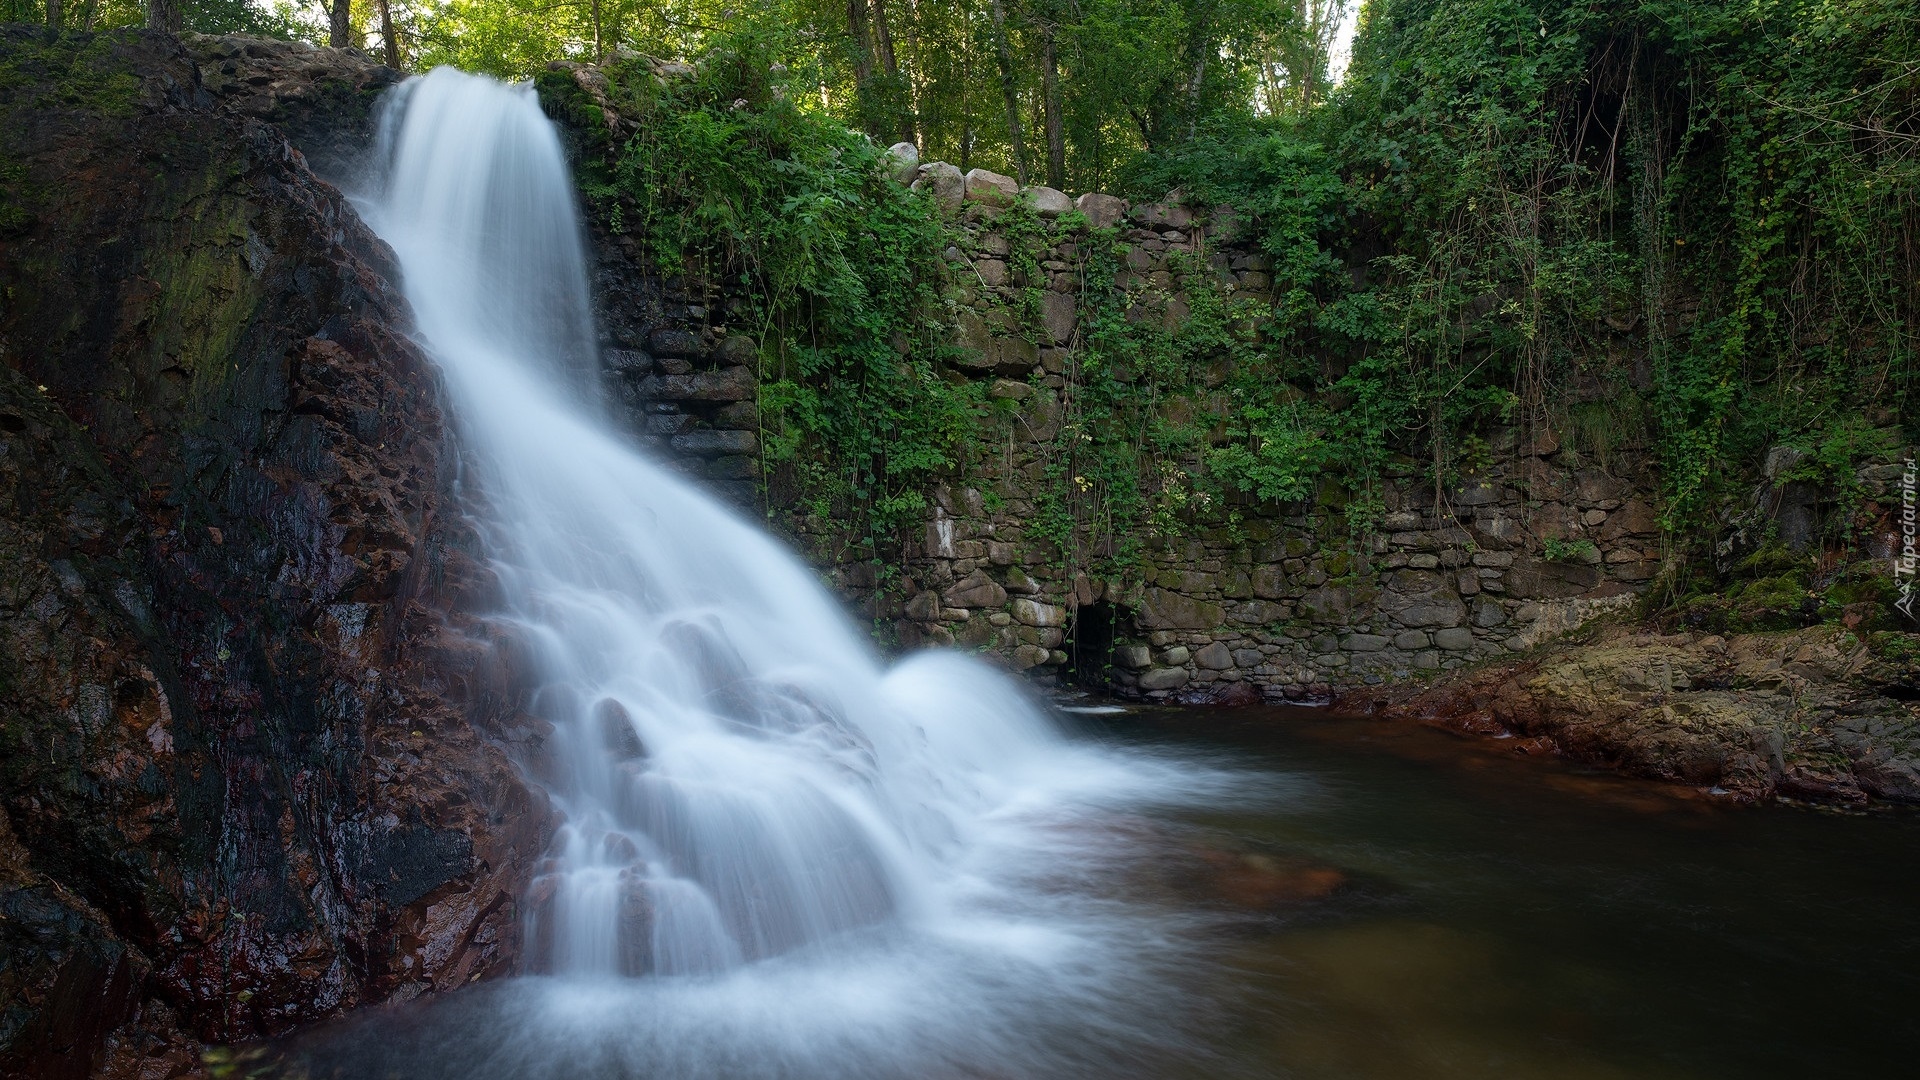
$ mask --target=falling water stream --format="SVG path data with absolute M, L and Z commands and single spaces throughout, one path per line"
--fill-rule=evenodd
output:
M 522 765 L 548 788 L 566 820 L 527 901 L 529 966 L 559 976 L 555 991 L 584 1011 L 676 997 L 690 1015 L 715 1000 L 747 1010 L 799 993 L 817 1015 L 847 1014 L 847 994 L 868 999 L 856 1011 L 930 1010 L 924 1023 L 952 1023 L 971 1006 L 959 980 L 1009 979 L 1049 999 L 1121 993 L 1125 974 L 1092 969 L 1119 924 L 1048 913 L 1012 881 L 1036 854 L 1035 822 L 1058 822 L 1083 807 L 1194 789 L 1202 778 L 1070 744 L 1007 678 L 954 653 L 925 653 L 888 668 L 806 568 L 775 541 L 634 448 L 598 415 L 585 253 L 564 151 L 530 88 L 442 69 L 402 85 L 383 111 L 378 173 L 360 204 L 367 221 L 397 252 L 421 339 L 445 372 L 453 412 L 485 493 L 483 531 L 511 620 L 534 650 L 540 683 L 534 709 L 554 727 L 547 753 Z M 742 968 L 796 955 L 774 975 Z M 1132 926 L 1135 954 L 1156 931 Z
M 364 217 L 398 254 L 421 340 L 440 364 L 486 511 L 481 524 L 509 619 L 532 648 L 549 745 L 521 766 L 550 792 L 566 820 L 525 901 L 529 975 L 320 1028 L 281 1048 L 285 1074 L 322 1080 L 874 1080 L 1588 1078 L 1868 1075 L 1910 1055 L 1920 942 L 1910 920 L 1916 819 L 1866 823 L 1705 807 L 1606 779 L 1491 760 L 1418 728 L 1384 753 L 1380 727 L 1257 710 L 1237 719 L 1166 713 L 1153 727 L 1071 737 L 1007 679 L 962 656 L 924 652 L 887 669 L 833 600 L 781 545 L 637 451 L 600 417 L 585 257 L 564 155 L 531 90 L 443 69 L 405 83 L 387 103 Z

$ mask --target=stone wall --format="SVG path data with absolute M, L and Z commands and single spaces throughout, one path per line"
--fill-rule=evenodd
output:
M 1335 505 L 1236 505 L 1233 525 L 1201 523 L 1155 545 L 1128 580 L 1096 580 L 1028 533 L 1048 456 L 1073 395 L 1091 291 L 1120 290 L 1127 320 L 1151 320 L 1178 334 L 1200 286 L 1231 299 L 1271 300 L 1270 265 L 1227 209 L 1203 210 L 1168 201 L 1135 205 L 1097 192 L 1078 197 L 939 162 L 919 164 L 905 144 L 895 147 L 896 179 L 931 194 L 955 224 L 946 301 L 955 344 L 954 376 L 980 381 L 994 408 L 965 471 L 930 491 L 930 518 L 900 554 L 901 573 L 882 587 L 871 564 L 842 561 L 838 526 L 768 505 L 758 453 L 754 341 L 731 323 L 739 299 L 701 283 L 649 273 L 635 240 L 593 223 L 608 395 L 614 409 L 649 449 L 787 528 L 826 570 L 844 598 L 902 646 L 953 645 L 980 650 L 1033 675 L 1097 683 L 1123 695 L 1179 700 L 1320 699 L 1338 684 L 1385 682 L 1522 649 L 1627 600 L 1655 571 L 1657 529 L 1644 454 L 1627 446 L 1600 463 L 1562 449 L 1551 437 L 1523 447 L 1514 432 L 1495 433 L 1491 468 L 1438 496 L 1411 465 L 1384 485 L 1385 515 L 1356 542 Z M 1002 215 L 1019 202 L 1047 221 L 1076 210 L 1087 222 L 1036 260 L 1043 280 L 1025 280 L 1011 254 Z M 1083 248 L 1109 227 L 1123 247 L 1116 274 L 1096 281 Z M 1012 314 L 1029 288 L 1041 289 L 1038 320 L 1027 326 Z M 1225 357 L 1206 371 L 1203 390 L 1225 384 L 1233 374 Z M 575 69 L 575 81 L 591 91 L 594 72 Z
M 948 252 L 962 279 L 956 329 L 968 374 L 993 381 L 988 394 L 1018 399 L 1018 421 L 982 435 L 996 445 L 977 455 L 972 475 L 935 490 L 931 518 L 906 551 L 907 578 L 896 630 L 902 642 L 963 645 L 988 650 L 1018 669 L 1103 684 L 1122 695 L 1175 700 L 1320 699 L 1334 683 L 1379 683 L 1522 649 L 1601 610 L 1621 606 L 1654 571 L 1656 526 L 1643 456 L 1629 447 L 1600 466 L 1547 441 L 1522 447 L 1513 432 L 1498 433 L 1490 456 L 1501 463 L 1438 496 L 1410 465 L 1385 483 L 1385 514 L 1356 544 L 1331 496 L 1310 505 L 1238 504 L 1235 522 L 1220 508 L 1176 536 L 1149 545 L 1142 568 L 1127 580 L 1096 580 L 1067 566 L 1050 545 L 1025 535 L 1040 470 L 1070 395 L 1084 290 L 1121 289 L 1128 319 L 1154 319 L 1178 333 L 1199 275 L 1228 296 L 1268 302 L 1272 283 L 1264 256 L 1239 238 L 1234 218 L 1166 203 L 1131 205 L 1106 195 L 1082 195 L 1074 204 L 1097 226 L 1113 226 L 1125 247 L 1117 280 L 1086 280 L 1076 272 L 1075 241 L 1049 251 L 1045 332 L 1036 336 L 993 322 L 1014 288 L 990 208 L 1008 201 L 1012 182 L 976 170 L 959 181 L 963 242 Z M 1045 189 L 1022 192 L 1046 213 L 1066 200 Z M 937 164 L 921 168 L 919 183 L 954 183 Z M 1229 381 L 1231 369 L 1214 364 L 1202 380 L 1213 387 Z

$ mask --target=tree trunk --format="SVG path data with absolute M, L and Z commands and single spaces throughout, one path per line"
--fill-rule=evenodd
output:
M 1043 28 L 1044 57 L 1043 76 L 1044 122 L 1047 147 L 1047 185 L 1060 190 L 1065 190 L 1065 165 L 1064 122 L 1059 83 L 1059 69 L 1056 45 L 1057 26 L 1050 20 Z
M 591 8 L 593 31 L 593 55 L 595 63 L 599 63 L 604 57 L 604 49 L 602 19 L 602 7 L 601 0 L 593 0 Z M 382 0 L 383 5 L 387 0 Z
M 881 68 L 888 76 L 898 76 L 898 67 L 890 33 L 890 29 L 885 0 L 872 0 L 872 24 L 874 44 L 881 63 Z
M 401 59 L 394 27 L 391 15 L 390 0 L 378 0 L 378 11 L 381 22 L 381 31 L 385 56 L 385 61 L 388 66 L 397 70 L 401 68 Z
M 353 44 L 352 37 L 350 0 L 333 0 L 330 12 L 330 26 L 329 45 L 335 48 L 346 48 Z
M 176 0 L 148 0 L 148 25 L 150 29 L 176 34 L 181 28 L 181 15 Z
M 85 0 L 81 10 L 81 21 L 80 28 L 84 31 L 91 32 L 97 15 L 97 0 Z
M 1016 179 L 1023 185 L 1027 183 L 1024 143 L 1019 112 L 1012 55 L 1005 24 L 1006 18 L 1003 0 L 991 0 L 990 9 L 995 35 L 995 45 L 1001 76 L 1002 93 L 1006 110 L 1011 157 Z
M 61 0 L 46 0 L 46 25 L 50 28 L 58 30 L 61 26 L 63 14 Z
M 873 73 L 872 54 L 868 21 L 868 0 L 848 0 L 848 26 L 853 45 L 856 82 L 863 87 L 871 78 Z

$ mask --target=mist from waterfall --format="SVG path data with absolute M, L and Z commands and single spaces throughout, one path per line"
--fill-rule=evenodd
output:
M 1091 810 L 1194 795 L 1213 781 L 1191 768 L 1112 754 L 1065 739 L 1020 688 L 985 665 L 950 652 L 920 653 L 889 669 L 806 566 L 769 536 L 643 453 L 599 415 L 586 256 L 563 148 L 530 88 L 442 69 L 403 84 L 387 103 L 364 217 L 397 253 L 421 340 L 444 371 L 453 416 L 483 496 L 482 528 L 508 619 L 532 650 L 539 683 L 533 710 L 552 726 L 544 751 L 521 765 L 549 791 L 566 820 L 524 903 L 530 969 L 559 977 L 544 981 L 542 1038 L 579 1023 L 625 1034 L 610 1075 L 934 1075 L 931 1059 L 1030 1060 L 1017 1032 L 1043 1012 L 1089 1018 L 1152 1001 L 1152 958 L 1169 932 L 1061 888 L 1060 878 L 1087 873 L 1102 835 L 1073 831 Z M 530 1059 L 461 1074 L 534 1076 L 551 1067 Z

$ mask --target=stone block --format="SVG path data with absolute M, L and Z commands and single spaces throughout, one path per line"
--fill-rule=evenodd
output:
M 670 444 L 675 452 L 696 456 L 713 457 L 732 454 L 749 455 L 757 451 L 757 436 L 753 431 L 730 430 L 706 430 L 689 432 L 672 437 Z
M 978 259 L 973 264 L 973 268 L 979 279 L 985 285 L 990 287 L 1005 286 L 1009 280 L 1008 263 L 995 259 Z
M 1234 604 L 1229 610 L 1229 616 L 1234 623 L 1247 626 L 1264 626 L 1278 621 L 1287 617 L 1288 611 L 1284 605 L 1268 600 L 1252 600 Z
M 1232 655 L 1235 665 L 1242 668 L 1251 669 L 1259 666 L 1264 663 L 1264 655 L 1259 649 L 1251 648 L 1240 648 L 1233 651 Z
M 638 379 L 654 367 L 654 358 L 644 351 L 625 349 L 607 349 L 602 352 L 602 364 L 608 372 L 621 377 Z
M 1164 231 L 1191 229 L 1194 215 L 1184 206 L 1162 203 L 1150 203 L 1134 207 L 1132 214 L 1134 220 L 1145 226 Z
M 1004 572 L 1002 579 L 1008 592 L 1029 595 L 1037 594 L 1042 591 L 1042 586 L 1025 571 L 1017 566 Z
M 1348 636 L 1342 644 L 1342 648 L 1351 652 L 1378 652 L 1384 650 L 1389 643 L 1389 639 L 1380 635 L 1357 633 Z
M 1282 568 L 1277 565 L 1264 565 L 1254 569 L 1251 578 L 1252 593 L 1261 599 L 1272 600 L 1282 599 L 1286 596 L 1287 582 Z
M 708 401 L 743 401 L 755 398 L 756 382 L 753 371 L 746 367 L 734 367 L 718 371 L 676 375 L 654 375 L 644 380 L 641 389 L 643 397 L 653 400 Z
M 902 141 L 894 144 L 887 151 L 884 160 L 889 177 L 899 184 L 910 184 L 916 179 L 920 165 L 920 156 L 917 148 L 912 142 Z
M 1034 185 L 1021 189 L 1021 194 L 1030 200 L 1035 211 L 1042 217 L 1055 217 L 1074 208 L 1074 203 L 1062 191 L 1042 185 Z
M 965 193 L 965 179 L 958 168 L 946 162 L 936 162 L 921 165 L 912 187 L 915 191 L 925 191 L 939 203 L 943 210 L 951 212 L 961 206 Z
M 699 359 L 705 355 L 706 349 L 699 335 L 686 329 L 671 327 L 658 327 L 649 332 L 646 350 L 656 358 L 666 358 Z
M 1175 645 L 1165 650 L 1160 657 L 1160 662 L 1166 665 L 1183 665 L 1191 659 L 1191 651 L 1185 645 Z
M 1049 650 L 1040 646 L 1032 644 L 1020 644 L 1014 651 L 1012 657 L 1012 663 L 1016 670 L 1025 670 L 1045 664 L 1049 657 Z
M 905 608 L 905 613 L 908 618 L 923 621 L 931 621 L 937 618 L 940 610 L 939 599 L 935 592 L 928 590 L 917 594 L 909 600 Z
M 948 605 L 960 608 L 997 608 L 1005 605 L 1007 598 L 1006 590 L 987 575 L 985 571 L 976 569 L 946 591 L 944 598 Z
M 1039 350 L 1035 344 L 1019 337 L 995 337 L 989 353 L 992 369 L 1001 375 L 1021 375 L 1029 373 L 1039 362 Z
M 1517 597 L 1527 599 L 1550 599 L 1576 596 L 1600 583 L 1604 574 L 1599 568 L 1583 564 L 1552 562 L 1529 556 L 1521 556 L 1505 577 L 1506 591 Z
M 1074 205 L 1088 220 L 1091 227 L 1095 229 L 1103 229 L 1112 227 L 1125 215 L 1127 206 L 1126 201 L 1114 196 L 1091 192 L 1080 195 Z
M 1470 649 L 1475 642 L 1471 631 L 1463 627 L 1451 627 L 1436 631 L 1433 636 L 1434 644 L 1441 649 L 1451 651 L 1459 651 Z
M 731 335 L 723 340 L 715 351 L 715 359 L 724 366 L 750 365 L 758 359 L 758 344 L 753 338 L 743 335 Z
M 1176 689 L 1185 685 L 1189 679 L 1189 673 L 1183 668 L 1154 668 L 1140 675 L 1138 685 L 1143 690 L 1148 691 Z
M 746 455 L 728 455 L 710 459 L 703 472 L 709 478 L 719 480 L 745 480 L 753 477 L 758 473 L 756 459 Z
M 1202 601 L 1160 588 L 1149 588 L 1145 592 L 1138 617 L 1141 626 L 1151 629 L 1188 629 L 1199 630 L 1212 629 L 1224 623 L 1224 613 L 1220 605 Z
M 1013 599 L 1010 611 L 1014 619 L 1027 626 L 1048 628 L 1063 627 L 1066 623 L 1067 611 L 1063 607 L 1026 598 Z
M 1392 640 L 1395 648 L 1405 651 L 1416 651 L 1427 648 L 1431 643 L 1427 632 L 1419 630 L 1407 630 L 1396 635 Z
M 1041 321 L 1047 335 L 1054 344 L 1064 344 L 1070 340 L 1075 328 L 1077 313 L 1074 298 L 1063 294 L 1049 291 L 1041 297 Z
M 1116 646 L 1112 653 L 1112 660 L 1116 666 L 1133 670 L 1143 669 L 1151 665 L 1150 649 L 1144 645 L 1130 644 Z
M 1598 533 L 1598 540 L 1603 544 L 1629 537 L 1649 537 L 1658 535 L 1660 531 L 1658 517 L 1650 505 L 1643 501 L 1635 500 L 1626 503 L 1608 516 Z
M 1011 566 L 1017 559 L 1017 546 L 1009 542 L 989 540 L 986 544 L 986 557 L 991 564 L 997 566 Z
M 1232 653 L 1224 643 L 1212 642 L 1198 650 L 1193 657 L 1195 664 L 1202 668 L 1215 671 L 1224 671 L 1234 667 L 1234 659 Z
M 963 188 L 965 201 L 979 203 L 994 207 L 1009 207 L 1014 203 L 1019 193 L 1019 184 L 1013 178 L 976 167 L 965 174 Z

